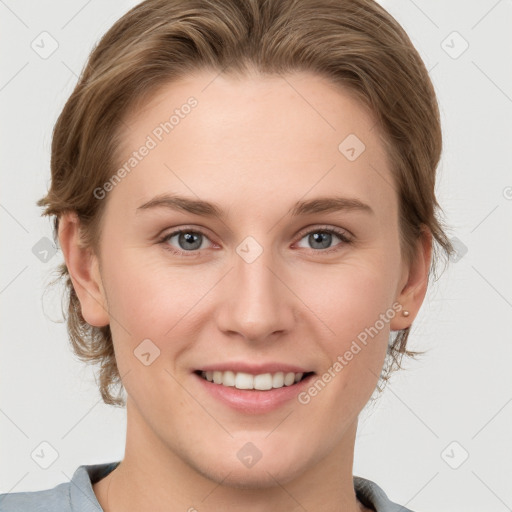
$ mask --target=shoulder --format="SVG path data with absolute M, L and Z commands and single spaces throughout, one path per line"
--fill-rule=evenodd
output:
M 0 512 L 47 512 L 59 510 L 63 512 L 72 510 L 70 506 L 70 482 L 62 483 L 51 489 L 27 492 L 16 492 L 0 494 Z
M 0 512 L 82 512 L 101 509 L 92 488 L 92 484 L 101 479 L 118 466 L 119 462 L 112 462 L 100 464 L 79 466 L 73 475 L 71 481 L 61 483 L 50 489 L 36 491 L 18 492 L 11 492 L 0 494 Z
M 353 479 L 357 498 L 367 507 L 371 507 L 377 512 L 413 512 L 413 511 L 390 500 L 382 488 L 373 481 L 358 476 L 354 476 Z

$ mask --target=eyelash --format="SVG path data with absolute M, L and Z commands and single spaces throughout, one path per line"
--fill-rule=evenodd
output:
M 333 228 L 321 227 L 323 228 L 317 228 L 300 234 L 299 240 L 312 233 L 325 233 L 337 235 L 343 243 L 333 247 L 324 250 L 320 249 L 311 249 L 313 252 L 326 254 L 338 251 L 342 245 L 348 245 L 354 242 L 344 231 Z M 193 257 L 198 255 L 200 250 L 188 251 L 184 251 L 173 248 L 167 243 L 171 238 L 178 234 L 187 233 L 200 234 L 207 238 L 209 237 L 206 233 L 197 228 L 191 229 L 184 229 L 178 230 L 166 235 L 157 242 L 164 246 L 164 249 L 169 251 L 173 254 L 188 257 Z

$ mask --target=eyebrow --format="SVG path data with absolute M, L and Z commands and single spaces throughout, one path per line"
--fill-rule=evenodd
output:
M 159 208 L 164 208 L 191 213 L 196 215 L 221 219 L 225 219 L 226 214 L 217 204 L 206 201 L 193 199 L 176 195 L 162 194 L 151 199 L 137 208 L 136 213 L 141 213 L 142 211 Z M 375 213 L 370 206 L 356 198 L 334 197 L 322 197 L 306 201 L 298 201 L 287 213 L 292 217 L 297 217 L 303 215 L 344 211 L 358 211 L 374 215 Z

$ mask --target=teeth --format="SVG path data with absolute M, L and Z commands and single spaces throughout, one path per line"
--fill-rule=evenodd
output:
M 261 390 L 268 390 L 273 388 L 273 379 L 271 373 L 266 373 L 268 374 L 264 374 L 256 375 L 253 379 L 253 385 L 254 389 Z
M 275 388 L 279 388 L 284 386 L 284 376 L 283 372 L 277 372 L 277 373 L 273 375 L 272 382 L 272 387 Z
M 236 382 L 235 375 L 235 373 L 231 371 L 225 371 L 223 375 L 221 382 L 224 386 L 227 386 L 234 387 Z M 222 372 L 218 372 L 221 373 L 222 375 Z
M 259 390 L 269 390 L 275 388 L 280 388 L 284 386 L 289 386 L 300 381 L 304 374 L 291 372 L 288 373 L 278 372 L 274 374 L 269 373 L 254 375 L 242 372 L 222 371 L 202 371 L 201 376 L 207 380 L 216 384 L 232 387 L 236 387 L 237 389 L 248 390 L 254 389 Z

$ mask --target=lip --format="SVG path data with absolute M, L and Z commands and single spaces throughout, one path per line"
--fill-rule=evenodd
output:
M 310 384 L 311 380 L 316 377 L 316 373 L 312 373 L 299 382 L 292 385 L 265 391 L 257 390 L 241 390 L 234 387 L 225 386 L 211 382 L 203 378 L 198 373 L 192 373 L 192 377 L 197 379 L 199 385 L 208 396 L 233 409 L 246 414 L 261 414 L 273 411 L 296 398 L 299 393 Z M 277 371 L 284 371 L 279 369 L 269 372 L 268 369 L 270 365 L 265 366 L 266 372 L 259 369 L 254 373 L 254 365 L 248 373 L 253 373 L 256 375 L 260 373 L 273 373 Z M 290 372 L 300 373 L 302 371 L 290 369 Z M 293 368 L 295 367 L 281 365 L 280 368 Z M 214 366 L 220 372 L 222 365 Z M 207 368 L 214 368 L 212 365 Z M 234 369 L 231 365 L 229 369 Z
M 252 364 L 241 361 L 229 363 L 227 362 L 216 364 L 211 364 L 194 369 L 193 371 L 228 371 L 250 373 L 248 374 L 256 375 L 268 373 L 275 373 L 280 372 L 287 373 L 291 372 L 296 373 L 308 373 L 313 370 L 297 366 L 275 362 Z

